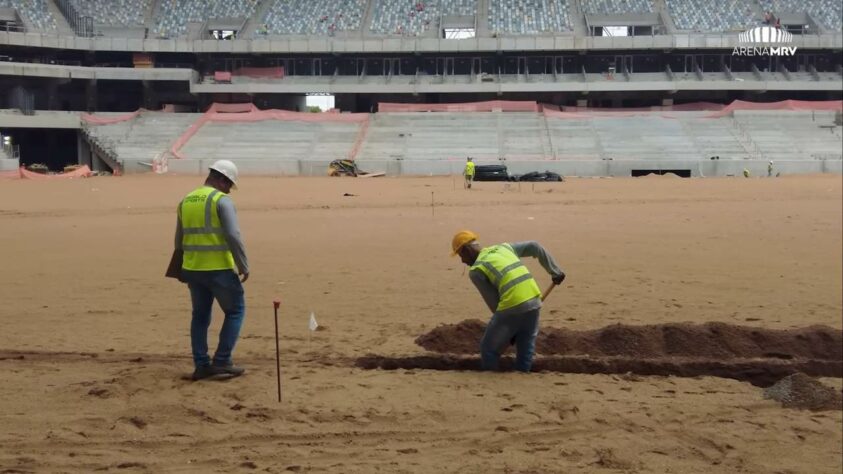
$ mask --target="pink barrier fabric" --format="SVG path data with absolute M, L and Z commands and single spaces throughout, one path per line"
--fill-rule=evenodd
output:
M 255 78 L 272 78 L 279 79 L 284 78 L 285 72 L 283 67 L 243 67 L 236 70 L 231 73 L 235 76 L 245 76 Z
M 32 172 L 27 170 L 23 167 L 20 168 L 19 174 L 21 178 L 38 180 L 68 179 L 90 177 L 92 173 L 89 167 L 86 165 L 69 173 L 53 174 L 48 175 Z
M 686 111 L 690 112 L 697 111 L 721 111 L 725 106 L 721 104 L 706 102 L 696 102 L 692 103 L 667 106 L 660 106 L 633 108 L 598 108 L 588 107 L 562 106 L 558 109 L 565 112 L 600 112 L 615 113 L 638 112 L 678 111 Z
M 681 116 L 676 113 L 689 112 L 712 111 L 712 113 L 701 116 L 705 118 L 716 118 L 726 116 L 738 110 L 843 110 L 843 101 L 801 101 L 791 100 L 769 103 L 759 103 L 736 100 L 727 106 L 705 102 L 662 107 L 613 109 L 597 108 L 565 107 L 560 111 L 544 108 L 542 112 L 545 117 L 567 119 L 581 119 L 599 117 L 614 118 L 638 116 L 659 116 L 665 118 L 677 118 Z
M 81 115 L 81 119 L 88 124 L 93 125 L 105 125 L 123 122 L 134 119 L 145 109 L 139 109 L 133 112 L 118 116 L 112 116 L 108 117 L 98 116 L 92 114 L 82 113 Z
M 214 78 L 215 82 L 231 82 L 232 75 L 230 72 L 224 71 L 215 71 L 214 74 Z
M 391 103 L 378 103 L 378 112 L 490 112 L 499 110 L 503 112 L 537 112 L 540 110 L 539 106 L 536 102 L 524 101 L 513 101 L 495 100 L 495 101 L 443 104 L 413 104 Z
M 257 111 L 259 110 L 254 104 L 250 103 L 214 103 L 207 109 L 206 113 L 243 113 Z
M 189 127 L 171 146 L 170 153 L 177 158 L 185 158 L 180 150 L 198 131 L 204 124 L 212 121 L 233 123 L 242 122 L 255 122 L 267 120 L 317 122 L 368 123 L 370 114 L 360 113 L 349 114 L 296 112 L 276 109 L 261 110 L 251 103 L 225 104 L 214 103 L 207 112 Z
M 362 146 L 365 141 L 369 128 L 370 122 L 367 117 L 366 121 L 362 123 L 352 148 L 349 153 L 348 160 L 355 160 Z
M 21 178 L 21 174 L 19 170 L 12 170 L 10 171 L 0 171 L 0 179 L 19 179 Z
M 830 111 L 843 109 L 843 101 L 839 100 L 835 101 L 810 101 L 790 100 L 768 103 L 759 103 L 736 100 L 720 111 L 706 117 L 720 117 L 731 114 L 734 110 L 828 110 Z

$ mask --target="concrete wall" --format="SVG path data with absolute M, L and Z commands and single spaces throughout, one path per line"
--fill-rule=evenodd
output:
M 601 177 L 630 177 L 633 170 L 689 170 L 693 177 L 740 176 L 746 168 L 754 178 L 767 176 L 767 160 L 700 160 L 696 161 L 678 160 L 589 160 L 580 161 L 566 160 L 560 161 L 480 162 L 476 164 L 505 164 L 510 174 L 523 174 L 534 171 L 552 171 L 564 176 Z M 366 172 L 383 172 L 390 176 L 435 176 L 462 175 L 463 162 L 442 160 L 360 160 L 357 167 Z M 329 161 L 301 160 L 280 161 L 237 159 L 236 163 L 242 175 L 295 176 L 327 176 Z M 792 174 L 843 173 L 843 160 L 793 160 L 795 161 L 775 161 L 773 173 Z M 205 175 L 208 171 L 208 166 L 215 160 L 170 159 L 169 164 L 169 174 Z M 124 162 L 126 173 L 151 171 L 149 167 L 138 163 Z
M 738 33 L 679 33 L 672 35 L 624 37 L 593 37 L 569 35 L 551 36 L 538 35 L 510 36 L 494 38 L 486 37 L 459 40 L 432 38 L 375 38 L 369 37 L 351 38 L 306 36 L 302 37 L 276 37 L 269 39 L 250 40 L 244 39 L 230 41 L 173 39 L 149 39 L 106 37 L 87 38 L 54 34 L 0 32 L 0 44 L 38 48 L 45 48 L 98 51 L 213 53 L 363 53 L 428 52 L 567 51 L 634 49 L 730 49 L 738 45 Z M 843 34 L 830 34 L 795 36 L 791 45 L 806 48 L 843 48 Z
M 4 158 L 0 158 L 0 171 L 13 171 L 19 168 L 20 164 L 18 159 Z

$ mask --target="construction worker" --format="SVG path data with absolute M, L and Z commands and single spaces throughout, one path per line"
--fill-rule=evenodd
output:
M 773 169 L 774 169 L 773 165 L 773 161 L 769 161 L 767 167 L 768 177 L 772 177 L 773 175 Z
M 469 189 L 471 188 L 472 184 L 475 174 L 475 165 L 472 157 L 467 157 L 466 164 L 464 170 L 465 186 Z
M 219 160 L 210 166 L 210 170 L 204 185 L 188 194 L 179 204 L 175 243 L 176 250 L 183 250 L 181 280 L 188 284 L 192 301 L 191 342 L 195 370 L 191 378 L 198 380 L 216 376 L 240 376 L 245 370 L 232 364 L 232 352 L 237 341 L 245 313 L 244 291 L 242 284 L 249 278 L 249 267 L 237 220 L 235 207 L 228 194 L 236 185 L 238 174 L 236 166 L 229 160 Z M 207 333 L 210 324 L 214 299 L 218 302 L 225 315 L 216 352 L 212 361 L 208 355 Z
M 516 370 L 529 373 L 532 363 L 539 322 L 539 314 L 542 304 L 539 286 L 519 257 L 529 256 L 538 259 L 540 264 L 552 277 L 553 285 L 559 285 L 565 280 L 565 274 L 541 245 L 534 241 L 504 243 L 483 248 L 477 243 L 478 235 L 471 231 L 465 230 L 457 233 L 452 240 L 452 256 L 459 255 L 463 263 L 470 267 L 469 275 L 472 283 L 476 286 L 488 307 L 493 313 L 480 345 L 483 370 L 497 370 L 501 354 L 513 340 L 516 346 Z

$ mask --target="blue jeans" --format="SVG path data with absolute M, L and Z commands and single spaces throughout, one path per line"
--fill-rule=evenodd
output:
M 213 303 L 215 298 L 226 315 L 220 332 L 218 346 L 212 362 L 216 365 L 230 365 L 232 352 L 237 341 L 245 314 L 245 303 L 243 287 L 236 273 L 231 270 L 205 271 L 191 271 L 183 270 L 183 277 L 189 288 L 192 302 L 191 343 L 194 362 L 196 367 L 209 365 L 211 361 L 208 355 L 207 334 L 211 321 Z
M 483 370 L 498 370 L 500 355 L 507 347 L 514 336 L 516 344 L 516 360 L 515 369 L 524 372 L 530 372 L 535 349 L 535 341 L 538 334 L 538 327 L 540 310 L 536 309 L 522 313 L 505 315 L 497 313 L 493 314 L 481 342 L 480 350 Z

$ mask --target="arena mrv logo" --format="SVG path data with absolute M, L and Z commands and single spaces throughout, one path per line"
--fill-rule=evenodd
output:
M 734 47 L 732 54 L 742 56 L 794 56 L 798 48 L 784 45 L 793 41 L 793 35 L 790 33 L 781 29 L 769 26 L 754 27 L 744 32 L 739 35 L 739 46 Z

